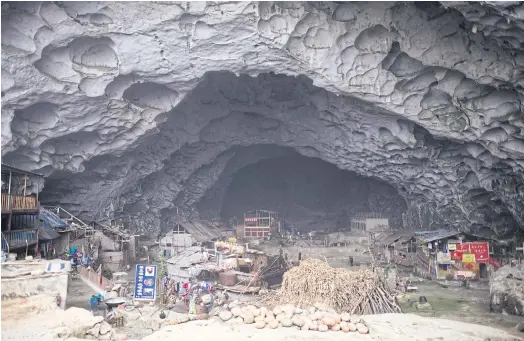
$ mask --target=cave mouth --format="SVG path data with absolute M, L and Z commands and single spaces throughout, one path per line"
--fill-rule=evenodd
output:
M 241 221 L 245 212 L 258 209 L 276 211 L 287 226 L 294 226 L 298 231 L 327 230 L 341 230 L 350 228 L 350 218 L 358 213 L 374 212 L 389 219 L 390 228 L 402 228 L 402 215 L 406 210 L 406 204 L 404 199 L 393 186 L 379 179 L 361 176 L 354 172 L 340 169 L 335 165 L 314 157 L 307 157 L 292 151 L 290 154 L 261 160 L 243 167 L 233 174 L 220 203 L 213 200 L 206 194 L 196 206 L 203 217 L 210 211 L 209 205 L 219 205 L 221 219 L 231 224 L 235 221 Z

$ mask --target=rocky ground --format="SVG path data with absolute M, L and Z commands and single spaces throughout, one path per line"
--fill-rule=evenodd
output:
M 387 341 L 391 340 L 422 341 L 445 340 L 476 341 L 494 340 L 501 341 L 521 341 L 522 339 L 495 328 L 443 319 L 416 316 L 412 314 L 387 314 L 362 317 L 369 329 L 369 334 L 365 335 L 354 333 L 348 334 L 340 332 L 299 331 L 296 327 L 272 329 L 257 329 L 251 325 L 229 323 L 220 321 L 216 318 L 204 321 L 194 321 L 183 324 L 166 326 L 142 340 L 150 341 L 179 338 L 182 334 L 186 341 L 222 340 L 241 341 L 248 339 L 254 341 L 259 341 L 270 339 L 276 341 L 305 340 L 341 340 L 350 338 L 354 340 L 374 340 Z M 24 340 L 28 339 L 51 340 L 66 339 L 72 341 L 81 336 L 76 332 L 82 328 L 86 328 L 92 324 L 97 325 L 95 319 L 85 310 L 74 308 L 65 311 L 55 310 L 52 306 L 52 299 L 44 296 L 34 296 L 23 301 L 19 299 L 13 300 L 6 300 L 2 302 L 2 340 Z

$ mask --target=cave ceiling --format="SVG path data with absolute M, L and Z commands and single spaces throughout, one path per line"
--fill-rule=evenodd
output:
M 124 217 L 135 231 L 155 230 L 179 208 L 188 214 L 198 215 L 198 202 L 214 191 L 223 192 L 237 171 L 261 160 L 294 153 L 323 160 L 340 168 L 390 183 L 406 201 L 405 225 L 422 229 L 450 227 L 508 237 L 524 230 L 524 2 L 423 2 L 259 2 L 2 2 L 2 162 L 46 175 L 42 199 L 48 203 L 59 204 L 93 220 Z

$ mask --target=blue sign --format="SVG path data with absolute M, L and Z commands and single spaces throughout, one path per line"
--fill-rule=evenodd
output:
M 150 301 L 155 301 L 156 297 L 157 265 L 151 265 L 137 264 L 136 267 L 135 286 L 135 290 L 134 294 L 135 300 Z

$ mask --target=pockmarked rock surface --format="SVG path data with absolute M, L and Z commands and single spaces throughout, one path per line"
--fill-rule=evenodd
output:
M 198 217 L 201 211 L 211 216 L 221 212 L 221 202 L 233 177 L 244 167 L 289 153 L 318 158 L 339 168 L 389 183 L 405 200 L 405 227 L 426 229 L 445 226 L 508 238 L 524 228 L 524 52 L 524 6 L 523 2 L 443 3 L 238 2 L 234 3 L 198 2 L 23 2 L 2 4 L 2 162 L 45 174 L 46 184 L 41 197 L 44 203 L 59 204 L 87 219 L 123 218 L 137 233 L 169 228 L 178 206 L 184 214 Z M 395 196 L 386 195 L 384 202 L 398 201 Z
M 524 285 L 523 281 L 524 277 L 524 268 L 520 265 L 513 267 L 509 265 L 505 265 L 492 274 L 490 278 L 490 309 L 494 312 L 515 315 L 524 315 Z

